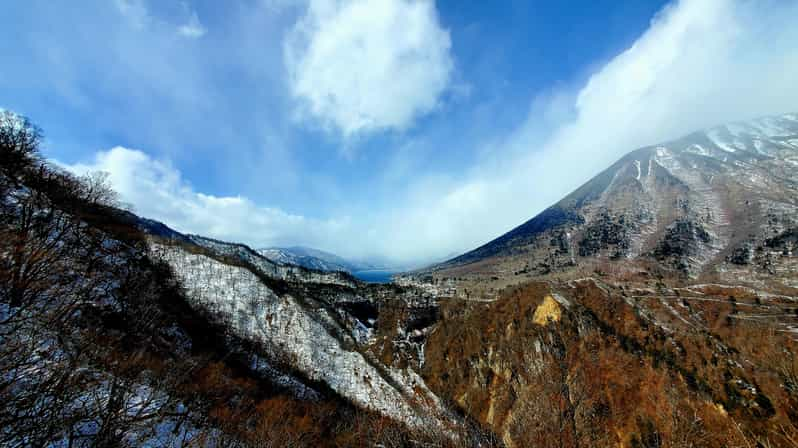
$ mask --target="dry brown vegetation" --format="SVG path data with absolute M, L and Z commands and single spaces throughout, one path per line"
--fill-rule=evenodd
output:
M 433 390 L 459 404 L 461 408 L 497 432 L 508 446 L 643 446 L 647 447 L 730 446 L 796 446 L 795 341 L 786 333 L 776 331 L 772 324 L 724 319 L 732 306 L 728 301 L 687 301 L 697 319 L 707 319 L 705 327 L 675 319 L 670 328 L 661 324 L 665 311 L 627 297 L 625 291 L 589 280 L 567 284 L 532 283 L 505 291 L 495 303 L 479 304 L 450 301 L 443 311 L 443 320 L 426 345 L 425 377 Z M 562 319 L 538 324 L 533 317 L 547 295 L 558 292 L 570 302 L 569 308 L 562 306 Z

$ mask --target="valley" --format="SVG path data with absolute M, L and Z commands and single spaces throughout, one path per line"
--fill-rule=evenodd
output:
M 76 178 L 36 158 L 37 137 L 29 123 L 5 114 L 3 158 L 3 292 L 3 376 L 2 439 L 12 445 L 36 438 L 40 443 L 134 445 L 527 447 L 532 446 L 792 446 L 798 435 L 798 261 L 796 257 L 798 201 L 798 115 L 790 114 L 699 132 L 673 142 L 636 150 L 544 212 L 503 236 L 471 252 L 421 270 L 401 273 L 373 270 L 371 280 L 325 265 L 319 269 L 292 263 L 284 254 L 182 232 L 117 207 L 111 191 L 93 178 Z M 62 415 L 35 438 L 33 430 L 54 413 Z M 20 411 L 37 417 L 29 422 L 15 417 Z
M 0 448 L 798 448 L 798 0 L 475 1 L 409 0 L 27 0 L 3 2 L 0 80 Z

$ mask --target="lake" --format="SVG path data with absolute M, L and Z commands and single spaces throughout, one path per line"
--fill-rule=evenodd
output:
M 357 271 L 352 273 L 355 277 L 363 281 L 371 283 L 391 283 L 391 276 L 401 271 L 387 270 L 366 270 L 364 271 Z

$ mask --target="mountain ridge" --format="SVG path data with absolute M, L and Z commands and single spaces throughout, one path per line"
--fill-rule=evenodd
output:
M 269 247 L 257 249 L 259 253 L 279 263 L 295 264 L 309 268 L 327 271 L 342 271 L 352 273 L 358 271 L 380 269 L 382 266 L 367 262 L 353 261 L 329 252 L 303 246 L 292 246 L 290 247 Z
M 777 230 L 789 233 L 797 212 L 798 181 L 798 114 L 791 113 L 743 122 L 737 122 L 691 133 L 683 137 L 661 144 L 644 147 L 630 152 L 559 201 L 524 223 L 480 247 L 420 272 L 440 272 L 488 262 L 492 259 L 530 256 L 530 262 L 547 264 L 555 270 L 567 269 L 592 258 L 628 259 L 652 262 L 660 267 L 696 276 L 704 272 L 704 268 L 723 264 L 717 257 L 729 255 L 746 240 L 730 228 L 744 227 L 756 232 L 759 245 L 764 242 L 763 230 L 753 228 L 766 226 L 768 212 L 779 214 L 785 218 Z M 743 217 L 735 210 L 735 202 L 749 205 L 750 215 Z M 541 250 L 544 245 L 556 247 L 554 251 Z M 686 253 L 674 255 L 674 250 Z

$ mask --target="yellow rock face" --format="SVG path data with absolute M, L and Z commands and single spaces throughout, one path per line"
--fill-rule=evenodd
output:
M 540 325 L 547 325 L 550 320 L 556 322 L 560 320 L 561 316 L 561 310 L 559 305 L 555 299 L 550 295 L 546 295 L 543 301 L 536 309 L 533 318 L 533 322 Z

